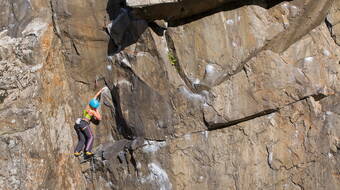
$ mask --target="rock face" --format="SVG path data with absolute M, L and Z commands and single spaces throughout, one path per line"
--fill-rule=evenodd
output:
M 318 1 L 308 0 L 280 1 L 276 0 L 242 1 L 174 1 L 126 0 L 93 1 L 39 0 L 24 1 L 16 0 L 0 0 L 0 124 L 0 189 L 143 189 L 166 190 L 175 189 L 339 189 L 340 161 L 340 91 L 339 2 L 331 0 Z M 74 129 L 74 122 L 96 91 L 105 84 L 110 88 L 101 95 L 103 121 L 91 127 L 95 133 L 95 158 L 83 164 L 73 157 L 73 149 L 77 141 Z
M 162 5 L 160 4 L 164 5 L 166 3 L 177 3 L 180 1 L 178 0 L 146 0 L 142 1 L 136 0 L 127 0 L 126 2 L 129 7 L 147 7 L 157 5 Z
M 328 16 L 327 19 L 332 36 L 338 45 L 340 44 L 340 13 L 339 11 L 340 7 L 340 3 L 339 1 L 335 1 L 333 6 L 332 7 Z

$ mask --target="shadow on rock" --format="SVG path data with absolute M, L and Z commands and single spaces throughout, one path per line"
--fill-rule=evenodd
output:
M 106 9 L 110 19 L 111 23 L 107 25 L 106 29 L 109 36 L 110 36 L 110 40 L 108 46 L 108 55 L 113 55 L 119 52 L 129 45 L 136 43 L 139 38 L 146 29 L 147 29 L 148 25 L 146 21 L 142 19 L 138 19 L 131 14 L 131 9 L 126 6 L 124 1 L 118 0 L 109 0 L 108 4 Z
M 243 0 L 241 1 L 221 1 L 217 3 L 211 5 L 212 7 L 207 6 L 207 10 L 200 10 L 203 12 L 198 12 L 192 11 L 192 15 L 187 15 L 182 18 L 177 18 L 176 15 L 182 15 L 175 11 L 166 15 L 162 15 L 165 13 L 160 13 L 161 15 L 152 15 L 152 11 L 155 11 L 157 8 L 157 6 L 149 7 L 144 11 L 151 15 L 143 15 L 147 18 L 152 17 L 162 17 L 169 22 L 169 27 L 175 27 L 189 23 L 203 18 L 214 14 L 219 12 L 228 11 L 234 10 L 245 6 L 254 5 L 259 6 L 266 9 L 269 9 L 283 2 L 288 1 L 288 2 L 293 0 L 261 0 L 257 1 L 251 0 Z M 193 3 L 189 1 L 180 2 L 181 5 L 186 12 L 188 12 L 192 9 Z M 166 9 L 175 10 L 179 3 L 173 3 L 171 4 L 162 4 L 158 6 L 170 6 Z
M 110 40 L 108 46 L 108 55 L 111 56 L 121 51 L 126 47 L 131 45 L 137 42 L 139 38 L 149 26 L 157 35 L 161 36 L 164 34 L 165 28 L 159 26 L 153 21 L 148 22 L 140 17 L 139 17 L 134 14 L 132 9 L 126 6 L 125 0 L 109 0 L 106 11 L 109 16 L 111 23 L 106 26 L 106 33 L 110 36 Z
M 101 102 L 110 109 L 112 117 L 116 120 L 117 128 L 120 135 L 127 139 L 134 139 L 136 138 L 135 134 L 131 131 L 126 122 L 123 116 L 119 102 L 120 102 L 119 95 L 119 89 L 115 85 L 111 85 L 111 88 L 106 88 L 108 89 L 103 91 L 100 97 L 101 98 Z

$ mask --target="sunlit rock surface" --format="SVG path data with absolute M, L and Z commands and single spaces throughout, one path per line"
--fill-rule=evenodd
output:
M 126 0 L 95 1 L 37 0 L 0 0 L 0 151 L 0 189 L 141 189 L 145 190 L 210 189 L 339 189 L 340 161 L 340 91 L 339 2 L 330 0 L 258 1 L 238 1 L 148 0 L 144 1 Z M 110 88 L 101 95 L 103 121 L 92 127 L 95 133 L 95 157 L 92 161 L 80 164 L 80 160 L 72 155 L 77 139 L 73 125 L 90 99 L 105 83 Z
M 339 1 L 335 1 L 334 4 L 331 9 L 328 16 L 327 17 L 328 24 L 329 28 L 330 31 L 332 36 L 338 45 L 340 44 L 340 10 L 339 12 L 340 7 L 340 3 Z
M 128 6 L 133 7 L 140 7 L 151 6 L 160 4 L 169 3 L 176 3 L 180 1 L 178 0 L 146 0 L 142 1 L 138 0 L 127 0 L 126 3 Z

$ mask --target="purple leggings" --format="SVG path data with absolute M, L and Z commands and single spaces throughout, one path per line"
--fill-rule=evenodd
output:
M 75 149 L 75 152 L 81 152 L 81 151 L 84 147 L 85 144 L 85 151 L 88 152 L 92 152 L 92 149 L 94 138 L 92 131 L 88 122 L 81 120 L 80 124 L 75 124 L 75 126 L 74 127 L 77 133 L 78 139 L 78 143 Z

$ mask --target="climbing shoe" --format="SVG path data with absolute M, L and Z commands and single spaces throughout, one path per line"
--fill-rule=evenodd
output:
M 74 155 L 76 157 L 78 157 L 82 154 L 79 152 L 75 152 Z
M 87 154 L 85 155 L 89 157 L 95 155 L 91 152 L 86 151 L 88 152 L 84 153 Z

